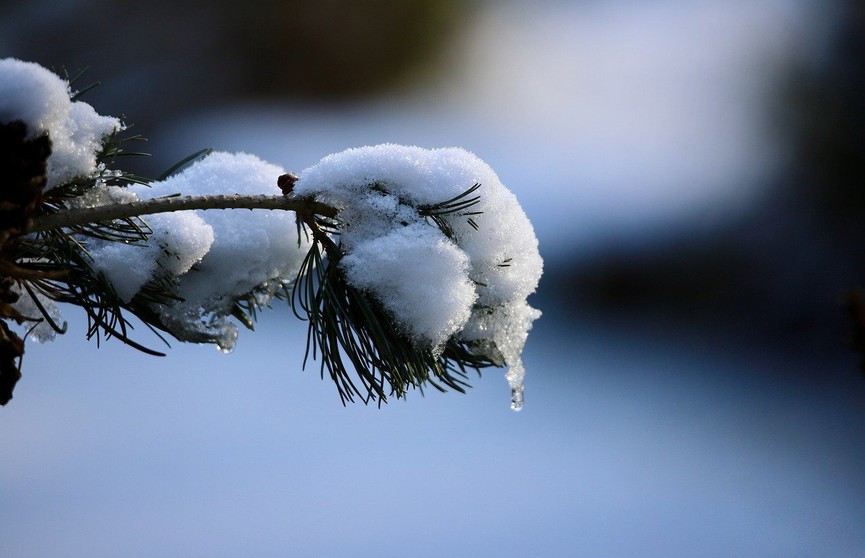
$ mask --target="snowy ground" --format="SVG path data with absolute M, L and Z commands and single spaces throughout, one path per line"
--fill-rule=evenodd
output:
M 313 369 L 299 372 L 305 331 L 285 310 L 266 314 L 255 333 L 242 332 L 236 351 L 227 357 L 208 347 L 175 347 L 166 359 L 149 358 L 111 341 L 99 349 L 81 340 L 84 325 L 72 319 L 69 334 L 47 346 L 30 345 L 15 400 L 0 412 L 0 533 L 4 556 L 396 556 L 789 557 L 861 557 L 865 551 L 865 390 L 846 357 L 837 362 L 793 361 L 756 347 L 746 351 L 633 323 L 627 330 L 559 314 L 555 300 L 546 299 L 524 354 L 528 373 L 525 411 L 511 413 L 507 383 L 493 370 L 466 395 L 433 393 L 381 408 L 341 407 L 334 388 Z M 791 1 L 659 2 L 501 3 L 455 50 L 455 68 L 437 89 L 344 109 L 251 107 L 202 115 L 166 132 L 174 159 L 203 146 L 250 152 L 297 171 L 332 151 L 386 141 L 432 146 L 459 145 L 478 153 L 520 198 L 536 227 L 548 263 L 590 254 L 607 241 L 643 242 L 669 234 L 696 234 L 706 223 L 731 217 L 763 193 L 757 184 L 780 164 L 782 144 L 768 135 L 765 99 L 773 64 L 809 45 L 804 4 Z

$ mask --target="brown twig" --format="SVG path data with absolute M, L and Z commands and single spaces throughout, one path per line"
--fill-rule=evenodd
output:
M 327 217 L 335 217 L 338 211 L 332 207 L 307 198 L 297 198 L 279 195 L 207 195 L 203 196 L 183 196 L 158 198 L 86 208 L 76 208 L 34 217 L 29 232 L 39 232 L 129 218 L 151 214 L 188 210 L 247 209 L 288 210 L 307 214 L 311 213 Z

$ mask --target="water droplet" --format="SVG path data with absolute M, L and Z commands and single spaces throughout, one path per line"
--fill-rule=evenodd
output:
M 511 410 L 518 412 L 518 411 L 522 410 L 524 403 L 524 390 L 522 385 L 516 388 L 512 388 L 511 393 Z
M 525 369 L 522 360 L 518 353 L 509 362 L 509 369 L 506 378 L 511 389 L 511 409 L 515 411 L 522 410 L 524 403 L 524 387 Z

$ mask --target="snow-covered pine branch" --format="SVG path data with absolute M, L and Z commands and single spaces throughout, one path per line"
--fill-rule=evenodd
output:
M 57 229 L 74 227 L 102 221 L 108 221 L 161 213 L 192 210 L 232 209 L 257 209 L 280 210 L 311 213 L 327 216 L 335 216 L 334 209 L 311 200 L 292 198 L 282 195 L 216 195 L 182 196 L 178 195 L 169 197 L 134 201 L 78 209 L 40 215 L 34 218 L 29 230 L 31 232 L 42 232 Z
M 71 94 L 69 84 L 36 64 L 6 58 L 0 61 L 0 139 L 3 143 L 0 198 L 0 404 L 8 401 L 17 378 L 24 343 L 7 321 L 24 326 L 33 340 L 46 341 L 63 328 L 57 302 L 82 306 L 91 324 L 88 336 L 111 336 L 144 350 L 128 336 L 127 314 L 182 341 L 214 344 L 229 352 L 237 341 L 236 321 L 251 327 L 256 311 L 277 298 L 288 299 L 294 312 L 309 323 L 308 357 L 319 358 L 322 373 L 332 377 L 343 400 L 385 401 L 389 395 L 404 396 L 409 388 L 464 389 L 467 370 L 507 365 L 514 409 L 522 407 L 524 368 L 520 357 L 532 322 L 541 314 L 526 303 L 541 277 L 542 263 L 533 229 L 517 201 L 488 165 L 462 148 L 430 149 L 389 144 L 353 149 L 328 156 L 296 177 L 250 154 L 208 153 L 159 181 L 146 181 L 115 168 L 123 149 L 120 121 L 100 115 Z

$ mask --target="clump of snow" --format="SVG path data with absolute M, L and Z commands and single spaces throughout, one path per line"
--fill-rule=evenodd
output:
M 155 308 L 163 323 L 174 336 L 183 341 L 215 343 L 225 352 L 232 350 L 239 334 L 230 316 L 237 298 L 251 295 L 259 306 L 268 304 L 275 294 L 295 278 L 310 244 L 304 242 L 299 246 L 294 212 L 234 210 L 183 211 L 148 215 L 143 218 L 151 232 L 146 242 L 119 242 L 88 239 L 88 251 L 92 257 L 91 266 L 109 281 L 118 297 L 125 302 L 130 302 L 150 280 L 165 279 L 174 284 L 175 294 L 182 300 Z M 256 195 L 281 194 L 276 179 L 286 171 L 252 155 L 215 152 L 163 181 L 127 187 L 97 186 L 72 202 L 76 207 L 90 207 L 174 195 L 249 194 Z
M 94 270 L 101 273 L 108 279 L 119 298 L 128 303 L 147 282 L 157 277 L 173 278 L 184 274 L 208 252 L 214 240 L 213 229 L 199 216 L 188 211 L 150 215 L 145 220 L 151 231 L 147 242 L 135 242 L 125 243 L 91 239 L 88 251 L 92 258 L 91 264 Z M 140 199 L 135 193 L 125 188 L 113 186 L 103 186 L 92 189 L 75 201 L 77 207 L 90 207 L 118 203 L 128 203 Z
M 294 212 L 282 211 L 233 210 L 185 211 L 146 219 L 152 228 L 163 231 L 159 238 L 169 246 L 168 254 L 178 251 L 182 253 L 173 271 L 177 277 L 177 294 L 185 300 L 161 309 L 163 321 L 179 339 L 190 341 L 215 341 L 222 350 L 230 351 L 234 346 L 238 333 L 230 318 L 235 299 L 253 293 L 258 304 L 265 304 L 286 284 L 295 278 L 310 245 L 304 242 L 299 246 Z M 129 189 L 141 199 L 179 194 L 185 195 L 233 194 L 280 195 L 277 178 L 286 171 L 249 154 L 214 152 L 181 172 L 163 181 Z M 204 244 L 208 245 L 201 257 L 192 257 Z M 162 268 L 171 270 L 170 261 L 162 259 Z M 190 269 L 187 265 L 193 258 L 195 265 Z M 208 233 L 195 223 L 206 225 Z M 125 264 L 118 260 L 112 267 Z M 182 223 L 171 219 L 186 219 Z
M 400 325 L 407 336 L 424 345 L 440 347 L 469 320 L 472 305 L 478 297 L 468 275 L 470 264 L 467 255 L 437 229 L 415 222 L 403 227 L 398 220 L 395 228 L 392 222 L 382 224 L 385 231 L 382 236 L 362 239 L 353 238 L 356 247 L 340 261 L 349 282 L 359 288 L 376 294 L 381 303 L 391 314 L 400 318 Z M 424 295 L 444 303 L 438 304 L 418 304 L 418 285 L 425 285 Z
M 52 153 L 47 162 L 47 188 L 58 186 L 78 176 L 88 176 L 96 172 L 96 155 L 99 151 L 104 137 L 120 129 L 122 125 L 118 119 L 100 115 L 87 103 L 71 100 L 68 83 L 40 65 L 11 58 L 0 59 L 0 125 L 22 120 L 27 127 L 29 139 L 35 138 L 47 132 L 52 143 Z
M 398 325 L 418 344 L 438 351 L 450 337 L 477 343 L 491 359 L 508 363 L 508 379 L 513 392 L 512 407 L 521 408 L 524 370 L 520 356 L 533 321 L 541 314 L 525 302 L 538 285 L 543 266 L 534 229 L 513 194 L 502 184 L 493 170 L 475 155 L 459 148 L 434 149 L 388 144 L 351 149 L 329 156 L 302 172 L 293 190 L 297 196 L 309 196 L 338 208 L 342 224 L 340 240 L 345 256 L 339 261 L 348 282 L 371 293 L 393 316 Z M 443 216 L 453 233 L 446 234 L 419 210 L 461 195 L 477 183 L 481 186 L 474 194 L 481 198 L 468 211 L 481 213 L 469 216 L 456 213 Z

